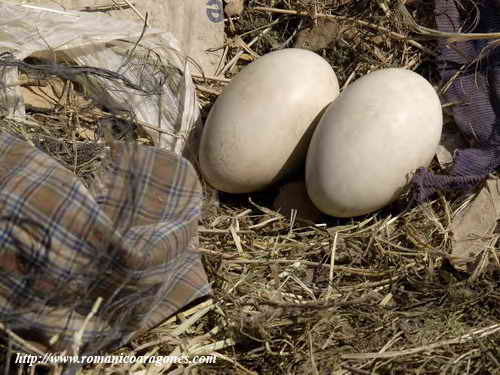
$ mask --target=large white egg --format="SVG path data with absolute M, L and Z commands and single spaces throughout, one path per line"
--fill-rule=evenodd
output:
M 429 165 L 436 151 L 442 131 L 442 111 L 439 98 L 431 84 L 421 76 L 409 70 L 393 68 L 373 72 L 361 78 L 346 88 L 326 110 L 314 132 L 307 155 L 306 168 L 306 182 L 308 194 L 315 205 L 326 214 L 339 217 L 352 217 L 370 213 L 385 206 L 399 197 L 417 168 Z
M 234 77 L 212 107 L 203 130 L 199 154 L 199 160 L 202 173 L 209 184 L 219 190 L 230 193 L 246 193 L 262 190 L 304 164 L 307 149 L 313 129 L 319 119 L 321 111 L 338 96 L 339 90 L 337 78 L 329 63 L 317 54 L 307 50 L 290 48 L 273 52 L 263 56 L 246 67 Z

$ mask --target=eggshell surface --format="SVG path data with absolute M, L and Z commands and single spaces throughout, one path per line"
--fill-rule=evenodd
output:
M 417 168 L 429 165 L 436 151 L 442 131 L 442 111 L 439 98 L 431 84 L 418 74 L 408 70 L 395 68 L 376 71 L 361 78 L 346 88 L 326 110 L 312 137 L 306 160 L 306 182 L 308 194 L 315 205 L 326 214 L 339 217 L 352 217 L 374 212 L 398 198 Z
M 262 190 L 303 165 L 312 132 L 319 119 L 321 111 L 338 96 L 339 90 L 337 78 L 329 63 L 317 54 L 307 50 L 291 48 L 269 53 L 250 64 L 234 77 L 212 107 L 204 127 L 200 143 L 199 160 L 202 173 L 207 182 L 218 190 L 230 193 L 247 193 Z

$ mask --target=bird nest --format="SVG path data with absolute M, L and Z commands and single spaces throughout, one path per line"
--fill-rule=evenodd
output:
M 208 193 L 200 229 L 200 250 L 213 290 L 212 297 L 195 304 L 112 354 L 155 355 L 216 355 L 216 364 L 190 367 L 191 373 L 306 374 L 494 374 L 500 367 L 500 278 L 496 240 L 469 271 L 458 270 L 450 261 L 453 240 L 452 221 L 473 199 L 474 195 L 440 194 L 433 200 L 417 206 L 409 205 L 405 198 L 374 214 L 354 219 L 323 218 L 313 223 L 297 216 L 295 211 L 284 213 L 274 210 L 271 204 L 277 189 L 258 194 L 233 196 L 221 194 L 218 200 Z M 250 0 L 241 14 L 234 14 L 226 24 L 226 42 L 218 76 L 194 75 L 203 117 L 235 74 L 248 63 L 273 50 L 289 47 L 307 48 L 317 52 L 331 63 L 342 87 L 371 71 L 391 67 L 403 67 L 418 72 L 438 88 L 446 86 L 439 79 L 435 62 L 438 33 L 422 32 L 434 28 L 433 1 L 408 2 L 404 8 L 397 2 L 368 0 Z M 96 126 L 96 113 L 84 115 L 85 103 L 66 101 L 58 113 L 39 111 L 32 114 L 37 124 L 1 123 L 29 140 L 36 133 L 44 133 L 44 148 L 84 179 L 91 175 L 97 161 L 77 143 L 102 137 Z M 172 364 L 159 366 L 94 364 L 84 368 L 81 373 L 124 372 L 135 374 L 186 371 L 186 366 Z M 129 128 L 126 132 L 129 141 L 152 142 Z M 123 139 L 125 130 L 114 127 L 114 137 Z

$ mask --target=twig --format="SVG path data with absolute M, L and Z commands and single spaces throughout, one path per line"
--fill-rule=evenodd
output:
M 218 74 L 219 76 L 223 76 L 225 72 L 232 68 L 235 63 L 236 65 L 236 63 L 244 52 L 243 51 L 245 50 L 241 50 L 236 53 L 236 54 L 226 65 Z M 268 33 L 271 29 L 270 27 L 265 29 L 260 33 L 245 46 L 249 48 L 254 44 L 263 36 Z
M 130 8 L 130 6 L 127 2 L 123 1 L 121 2 L 117 1 L 113 1 L 113 3 L 111 4 L 107 4 L 92 6 L 86 6 L 80 9 L 79 10 L 79 11 L 86 12 L 102 12 L 114 10 L 119 10 L 126 9 Z
M 333 289 L 333 277 L 335 266 L 335 258 L 337 245 L 338 233 L 337 231 L 334 236 L 333 242 L 331 250 L 330 268 L 329 275 L 329 283 L 326 294 L 325 299 L 327 300 L 329 299 Z
M 79 353 L 80 346 L 81 348 L 83 335 L 88 324 L 93 317 L 98 311 L 103 301 L 103 297 L 98 297 L 95 302 L 91 310 L 86 317 L 80 328 L 78 332 L 75 333 L 74 338 L 74 355 L 78 355 Z
M 252 214 L 252 209 L 248 209 L 244 210 L 235 216 L 237 218 L 245 217 L 246 216 L 250 214 L 251 212 Z
M 224 230 L 226 229 L 207 229 L 203 227 L 199 227 L 198 232 L 204 234 L 229 234 L 231 233 L 230 229 Z M 254 231 L 250 230 L 239 230 L 235 232 L 238 233 L 254 233 Z
M 404 5 L 400 3 L 398 6 L 398 9 L 409 26 L 413 28 L 415 32 L 419 33 L 420 35 L 437 38 L 441 38 L 450 39 L 450 42 L 464 41 L 469 40 L 494 39 L 500 39 L 500 33 L 472 33 L 444 32 L 422 26 L 417 24 Z
M 178 336 L 182 334 L 187 330 L 195 323 L 210 311 L 216 306 L 212 304 L 195 313 L 173 330 L 169 333 L 173 336 Z
M 21 347 L 26 349 L 43 357 L 45 353 L 37 348 L 26 341 L 9 329 L 5 327 L 3 323 L 0 323 L 0 330 L 5 332 L 9 337 L 18 343 Z
M 222 92 L 221 91 L 210 88 L 203 86 L 195 84 L 196 88 L 196 89 L 202 92 L 218 96 L 222 94 Z
M 299 303 L 291 303 L 281 302 L 269 300 L 261 300 L 258 302 L 262 305 L 266 305 L 275 307 L 286 308 L 293 308 L 307 310 L 322 310 L 329 309 L 335 307 L 341 307 L 357 305 L 367 302 L 368 295 L 348 301 L 339 301 L 335 300 L 327 303 L 323 303 L 315 301 L 306 301 Z
M 234 242 L 239 254 L 242 255 L 244 254 L 243 249 L 241 243 L 241 239 L 237 233 L 237 229 L 232 225 L 231 224 L 230 231 Z
M 236 259 L 234 258 L 240 256 L 238 255 L 231 255 L 225 254 L 215 251 L 199 247 L 197 250 L 198 252 L 210 255 L 221 257 L 224 259 Z
M 313 345 L 313 341 L 310 329 L 309 329 L 307 333 L 308 334 L 309 348 L 309 355 L 311 363 L 312 369 L 312 374 L 317 375 L 319 375 L 319 372 L 316 363 L 314 355 Z
M 355 368 L 346 365 L 342 365 L 342 369 L 343 368 L 352 372 L 355 374 L 364 375 L 370 375 L 370 372 L 368 371 Z
M 223 83 L 228 83 L 232 80 L 222 77 L 217 77 L 205 75 L 202 75 L 191 73 L 191 75 L 194 79 L 198 79 L 206 81 L 206 80 L 211 81 L 215 81 Z
M 360 275 L 368 277 L 381 277 L 385 276 L 394 272 L 394 270 L 384 271 L 374 271 L 342 266 L 335 266 L 333 267 L 329 264 L 324 264 L 316 262 L 300 260 L 290 260 L 286 259 L 272 260 L 239 259 L 228 259 L 224 260 L 228 263 L 237 264 L 260 264 L 264 265 L 271 264 L 294 264 L 296 263 L 305 266 L 328 268 L 329 270 L 332 269 L 336 271 L 348 273 L 356 275 Z
M 283 17 L 277 19 L 271 23 L 261 26 L 247 32 L 243 33 L 239 35 L 240 39 L 242 37 L 267 28 L 277 24 L 283 21 L 284 21 L 285 18 Z
M 491 326 L 473 331 L 469 334 L 463 335 L 457 338 L 446 340 L 435 343 L 401 351 L 394 351 L 379 353 L 381 352 L 363 353 L 343 354 L 341 359 L 369 359 L 392 358 L 409 355 L 417 354 L 423 352 L 431 351 L 437 348 L 450 345 L 459 344 L 479 338 L 488 336 L 500 331 L 500 324 L 496 324 Z
M 236 345 L 236 341 L 234 339 L 230 338 L 226 338 L 226 339 L 218 341 L 214 343 L 201 347 L 197 347 L 188 351 L 189 352 L 185 353 L 188 357 L 204 355 L 208 355 L 215 351 L 224 349 L 228 347 Z
M 336 15 L 330 15 L 320 13 L 316 14 L 316 18 L 323 18 L 332 19 L 355 23 L 356 24 L 373 29 L 373 30 L 386 33 L 391 37 L 396 40 L 403 41 L 423 51 L 432 56 L 436 56 L 436 53 L 417 42 L 404 35 L 390 30 L 384 27 L 370 23 L 366 21 L 361 20 L 349 17 Z M 253 8 L 249 8 L 249 10 L 261 11 L 280 14 L 284 14 L 302 16 L 310 16 L 309 12 L 302 11 L 290 10 L 274 8 L 262 7 L 255 7 Z
M 271 223 L 281 219 L 283 217 L 274 217 L 272 218 L 271 218 L 262 222 L 252 225 L 247 228 L 251 229 L 259 229 L 264 227 Z

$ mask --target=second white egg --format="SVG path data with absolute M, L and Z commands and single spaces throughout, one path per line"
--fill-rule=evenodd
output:
M 364 76 L 346 88 L 325 112 L 313 135 L 307 156 L 306 169 L 306 182 L 308 194 L 315 205 L 323 212 L 336 217 L 352 217 L 370 213 L 388 204 L 398 198 L 418 167 L 428 166 L 434 155 L 441 136 L 442 124 L 442 111 L 439 98 L 431 84 L 418 74 L 408 70 L 395 68 L 377 71 Z

